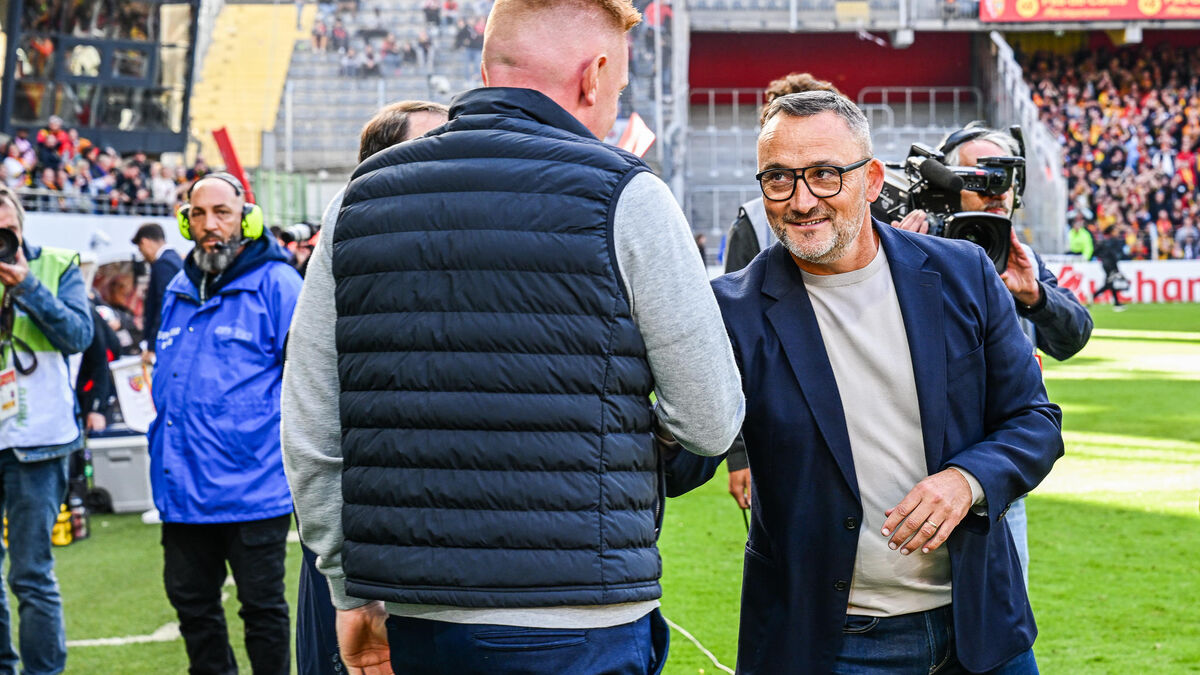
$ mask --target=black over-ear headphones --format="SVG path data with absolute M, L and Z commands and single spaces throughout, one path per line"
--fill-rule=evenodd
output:
M 979 120 L 971 122 L 964 127 L 950 134 L 937 149 L 943 156 L 947 155 L 956 148 L 969 142 L 980 138 L 994 131 Z M 1023 195 L 1026 183 L 1026 167 L 1022 165 L 1014 169 L 1016 188 L 1014 192 L 1014 210 L 1021 207 L 1023 202 Z M 1016 143 L 1018 150 L 1018 156 L 1025 160 L 1026 154 L 1023 133 L 1019 125 L 1012 125 L 1006 130 Z

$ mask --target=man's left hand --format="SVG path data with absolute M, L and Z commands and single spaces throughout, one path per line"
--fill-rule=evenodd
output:
M 1035 305 L 1040 298 L 1040 290 L 1038 282 L 1037 266 L 1034 260 L 1020 243 L 1014 230 L 1010 230 L 1010 249 L 1006 268 L 1001 277 L 1007 287 L 1017 301 L 1027 306 Z
M 15 260 L 12 264 L 0 262 L 0 283 L 3 283 L 6 287 L 11 288 L 21 283 L 29 273 L 29 266 L 22 249 L 18 248 L 16 252 Z
M 969 511 L 973 501 L 971 488 L 966 478 L 956 468 L 948 468 L 923 480 L 912 489 L 899 504 L 885 512 L 887 518 L 881 530 L 884 537 L 891 535 L 889 546 L 893 549 L 900 547 L 900 552 L 906 555 L 918 549 L 927 554 L 942 545 Z

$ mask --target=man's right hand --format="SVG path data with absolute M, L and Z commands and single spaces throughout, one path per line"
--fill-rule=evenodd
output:
M 729 491 L 741 509 L 746 509 L 750 508 L 751 496 L 751 481 L 750 470 L 747 468 L 729 472 Z
M 375 601 L 351 610 L 337 610 L 336 621 L 336 631 L 340 653 L 350 675 L 392 675 L 393 671 L 390 664 L 390 651 L 387 635 L 386 625 L 387 613 L 382 601 Z
M 901 221 L 892 221 L 891 225 L 900 229 L 924 234 L 928 234 L 929 225 L 925 211 L 917 209 L 909 212 Z
M 143 365 L 148 366 L 153 366 L 155 363 L 155 352 L 147 350 L 141 353 L 141 361 Z

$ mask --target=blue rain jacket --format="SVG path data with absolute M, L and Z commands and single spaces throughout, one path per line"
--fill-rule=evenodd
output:
M 230 268 L 214 282 L 204 282 L 190 254 L 182 271 L 168 284 L 156 346 L 157 360 L 152 390 L 157 416 L 148 431 L 152 491 L 163 522 L 198 523 L 239 522 L 273 517 L 292 512 L 292 502 L 283 467 L 280 445 L 280 395 L 285 340 L 301 285 L 300 275 L 285 262 L 286 254 L 270 236 L 250 242 Z

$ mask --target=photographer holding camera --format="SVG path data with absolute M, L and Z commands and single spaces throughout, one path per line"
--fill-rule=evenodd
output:
M 1059 287 L 1055 277 L 1031 248 L 1021 243 L 1010 226 L 1007 263 L 1000 276 L 1013 297 L 1023 330 L 1035 346 L 1061 362 L 1083 349 L 1091 334 L 1093 323 L 1088 311 L 1069 290 Z M 999 158 L 1022 157 L 1023 149 L 1017 135 L 973 124 L 950 134 L 937 150 L 945 156 L 944 165 L 951 167 L 972 167 L 982 164 L 981 158 Z M 1018 172 L 1006 191 L 996 194 L 962 188 L 960 195 L 962 212 L 986 212 L 1009 220 L 1020 203 L 1022 173 Z M 1028 555 L 1024 498 L 1013 502 L 1007 514 L 1007 520 L 1015 541 L 1027 583 L 1028 579 Z M 927 234 L 931 220 L 925 210 L 914 209 L 898 221 L 892 221 L 893 227 Z
M 68 455 L 83 446 L 69 357 L 86 349 L 92 340 L 94 328 L 77 252 L 35 245 L 24 239 L 25 214 L 19 197 L 8 187 L 0 187 L 0 289 L 3 293 L 0 328 L 0 505 L 8 518 L 9 585 L 19 604 L 19 657 L 22 672 L 57 673 L 65 669 L 66 643 L 61 596 L 53 571 L 51 531 L 67 490 Z M 12 643 L 7 599 L 0 593 L 0 672 L 17 672 L 18 654 Z

